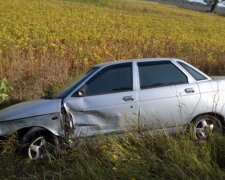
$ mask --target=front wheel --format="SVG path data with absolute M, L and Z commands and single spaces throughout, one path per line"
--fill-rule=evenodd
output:
M 35 138 L 34 138 L 29 145 L 27 150 L 28 156 L 31 160 L 35 160 L 42 159 L 48 157 L 52 157 L 55 152 L 55 147 L 52 142 L 49 141 L 48 138 L 47 138 L 43 136 L 39 136 Z
M 198 117 L 193 121 L 192 126 L 192 133 L 193 137 L 197 140 L 205 140 L 209 138 L 212 134 L 217 133 L 222 133 L 223 127 L 221 123 L 220 118 L 219 120 L 216 116 L 208 115 L 203 115 Z
M 39 131 L 29 135 L 27 138 L 31 139 L 30 140 L 22 146 L 19 150 L 20 153 L 21 151 L 23 155 L 27 156 L 32 160 L 36 160 L 48 158 L 49 159 L 53 159 L 57 158 L 61 151 L 60 152 L 61 147 L 61 143 L 60 138 L 54 135 L 49 132 L 43 131 Z

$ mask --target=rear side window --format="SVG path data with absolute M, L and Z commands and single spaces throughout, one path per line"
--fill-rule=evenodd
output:
M 191 67 L 186 64 L 182 62 L 178 62 L 183 68 L 191 74 L 194 78 L 194 79 L 198 81 L 208 79 L 206 77 Z
M 173 64 L 169 61 L 162 61 L 160 62 L 144 62 L 138 63 L 139 70 L 140 84 L 140 88 L 143 89 L 155 87 L 165 86 L 172 85 L 188 83 L 188 80 L 186 76 Z
M 101 71 L 90 80 L 86 85 L 86 95 L 96 95 L 114 93 L 126 91 L 131 91 L 133 88 L 132 68 L 132 64 L 130 63 L 125 63 L 127 64 L 118 65 L 114 65 L 106 68 Z

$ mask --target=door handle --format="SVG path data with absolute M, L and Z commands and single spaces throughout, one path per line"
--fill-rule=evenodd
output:
M 187 93 L 194 93 L 196 91 L 192 88 L 186 88 L 184 91 Z
M 125 96 L 124 98 L 123 96 L 123 101 L 133 101 L 135 99 L 131 96 Z

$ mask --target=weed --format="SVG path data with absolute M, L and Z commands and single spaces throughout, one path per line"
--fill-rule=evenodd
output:
M 12 86 L 11 86 L 6 78 L 5 78 L 1 80 L 0 81 L 0 102 L 3 101 L 7 100 L 9 97 L 9 95 L 13 89 Z

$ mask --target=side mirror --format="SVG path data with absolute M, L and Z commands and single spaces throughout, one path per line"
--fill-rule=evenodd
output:
M 77 93 L 78 97 L 83 97 L 84 95 L 84 94 L 83 90 L 79 90 Z
M 86 85 L 85 85 L 79 89 L 73 96 L 74 97 L 81 97 L 85 96 L 86 92 Z

